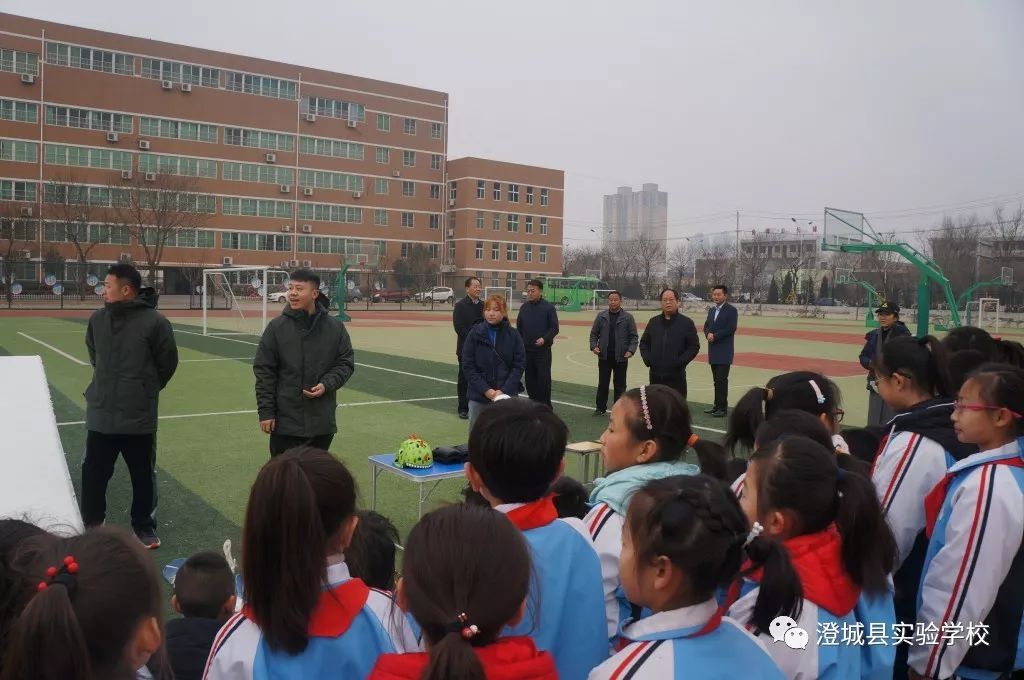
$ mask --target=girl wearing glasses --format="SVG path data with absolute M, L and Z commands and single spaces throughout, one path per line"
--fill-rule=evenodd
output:
M 941 480 L 950 464 L 977 451 L 976 445 L 959 442 L 950 419 L 953 412 L 953 400 L 948 389 L 947 354 L 939 341 L 931 335 L 919 339 L 908 337 L 894 338 L 884 344 L 872 363 L 879 394 L 889 407 L 896 412 L 873 466 L 872 477 L 883 511 L 896 539 L 898 551 L 894 576 L 896 617 L 901 623 L 914 624 L 916 615 L 916 596 L 926 549 L 924 497 Z M 896 665 L 898 674 L 906 667 L 906 645 L 898 649 Z
M 987 364 L 967 378 L 955 403 L 952 420 L 958 440 L 981 450 L 954 464 L 926 499 L 928 543 L 917 610 L 918 621 L 933 624 L 941 631 L 962 623 L 964 636 L 940 636 L 935 646 L 916 646 L 910 650 L 910 677 L 1006 677 L 1023 667 L 1022 621 L 1024 570 L 1024 460 L 1019 439 L 1024 433 L 1024 371 L 1007 365 Z M 986 645 L 967 639 L 968 626 L 987 625 Z

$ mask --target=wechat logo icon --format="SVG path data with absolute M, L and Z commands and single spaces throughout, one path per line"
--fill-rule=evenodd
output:
M 786 616 L 778 616 L 769 624 L 769 631 L 774 643 L 782 642 L 791 649 L 806 649 L 809 638 L 808 633 L 803 629 L 797 626 L 796 622 L 793 618 Z

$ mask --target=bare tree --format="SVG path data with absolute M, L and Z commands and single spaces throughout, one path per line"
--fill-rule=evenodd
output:
M 10 201 L 2 201 L 0 205 L 0 259 L 3 263 L 0 267 L 0 283 L 6 284 L 5 289 L 8 306 L 12 305 L 13 295 L 11 287 L 17 279 L 17 264 L 30 260 L 32 248 L 36 245 L 36 235 L 37 224 L 33 219 L 22 216 L 21 211 L 22 206 Z
M 695 262 L 696 248 L 688 241 L 678 243 L 669 250 L 667 257 L 667 266 L 668 282 L 674 288 L 678 290 L 688 287 L 685 279 L 688 274 L 692 274 L 692 269 Z
M 168 244 L 173 246 L 181 232 L 204 228 L 208 222 L 210 214 L 215 213 L 215 200 L 213 196 L 196 192 L 198 181 L 191 177 L 157 173 L 154 179 L 147 180 L 144 173 L 136 173 L 131 182 L 110 186 L 111 214 L 111 223 L 127 228 L 132 237 L 141 248 L 148 271 L 148 283 L 156 287 L 158 268 Z
M 975 214 L 968 216 L 960 216 L 955 219 L 945 215 L 940 224 L 938 233 L 930 239 L 928 244 L 932 259 L 939 265 L 952 286 L 955 296 L 967 289 L 975 281 L 975 266 L 978 254 L 979 242 L 987 229 Z
M 642 234 L 626 246 L 632 251 L 635 262 L 635 271 L 643 289 L 645 297 L 650 297 L 655 277 L 660 275 L 664 270 L 665 264 L 665 241 L 653 239 Z
M 602 270 L 602 253 L 600 249 L 592 245 L 570 245 L 565 248 L 563 259 L 563 276 L 585 275 L 588 270 Z
M 751 301 L 765 298 L 771 279 L 769 271 L 772 260 L 770 255 L 774 240 L 773 236 L 763 232 L 754 235 L 752 239 L 744 243 L 736 257 L 738 280 L 739 288 L 749 293 Z M 737 295 L 742 291 L 736 290 Z
M 734 265 L 735 253 L 734 247 L 725 245 L 721 243 L 716 243 L 709 249 L 702 246 L 700 255 L 696 261 L 696 276 L 698 284 L 709 290 L 711 286 L 723 283 Z
M 87 188 L 73 171 L 68 171 L 51 180 L 46 194 L 53 200 L 48 201 L 44 209 L 46 228 L 55 230 L 53 236 L 56 241 L 70 243 L 74 249 L 77 260 L 77 271 L 76 282 L 80 301 L 85 298 L 85 293 L 89 254 L 98 243 L 99 239 L 93 240 L 90 234 L 91 224 L 97 221 L 98 209 L 89 202 L 87 196 Z M 86 196 L 85 200 L 69 200 L 76 196 Z M 58 202 L 58 198 L 64 199 Z

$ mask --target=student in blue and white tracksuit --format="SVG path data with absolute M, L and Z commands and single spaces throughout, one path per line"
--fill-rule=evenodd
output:
M 766 627 L 776 612 L 792 612 L 798 602 L 796 576 L 777 543 L 757 538 L 748 531 L 747 522 L 735 498 L 727 488 L 706 475 L 672 477 L 651 481 L 634 493 L 628 506 L 620 562 L 623 588 L 630 601 L 654 613 L 626 624 L 621 628 L 621 651 L 590 673 L 590 680 L 620 679 L 713 678 L 782 679 L 782 673 L 765 648 L 741 623 L 724 615 L 724 607 L 712 597 L 717 589 L 729 587 L 737 578 L 750 545 L 759 544 L 753 553 L 773 554 L 770 577 L 781 588 L 763 601 L 758 613 L 759 623 Z
M 470 433 L 467 475 L 470 486 L 521 530 L 530 548 L 535 578 L 531 580 L 527 609 L 523 621 L 508 630 L 508 636 L 532 636 L 539 650 L 551 652 L 562 680 L 583 680 L 594 666 L 608 658 L 609 648 L 605 625 L 600 560 L 582 522 L 574 518 L 560 519 L 548 489 L 564 470 L 564 454 L 568 432 L 564 422 L 545 405 L 524 398 L 498 401 L 481 412 Z M 487 545 L 467 546 L 467 550 L 487 550 Z
M 1024 371 L 1007 366 L 987 365 L 974 374 L 962 385 L 953 418 L 959 439 L 983 450 L 954 464 L 926 500 L 929 541 L 918 598 L 917 621 L 939 629 L 937 644 L 911 647 L 909 658 L 912 677 L 945 678 L 954 675 L 965 678 L 997 678 L 1024 668 L 1024 510 L 1024 456 L 1020 437 L 1024 432 Z M 969 627 L 987 627 L 985 644 L 969 639 Z M 941 635 L 941 631 L 955 631 L 959 625 L 959 634 Z
M 757 631 L 788 679 L 891 678 L 896 650 L 884 643 L 868 644 L 869 633 L 876 630 L 876 640 L 889 641 L 895 617 L 888 578 L 895 555 L 895 542 L 883 517 L 869 479 L 840 467 L 851 462 L 848 456 L 837 456 L 819 442 L 800 436 L 789 436 L 763 446 L 751 457 L 741 502 L 748 518 L 763 527 L 766 536 L 782 541 L 799 578 L 803 601 L 796 625 L 807 633 L 807 647 L 794 649 L 776 640 L 780 633 L 758 623 Z M 757 610 L 757 600 L 779 589 L 761 569 L 746 572 L 743 594 L 729 610 L 730 615 L 746 623 Z M 843 626 L 863 625 L 863 644 L 843 644 Z M 835 632 L 833 645 L 825 633 L 830 629 Z
M 342 553 L 356 527 L 354 479 L 341 462 L 325 451 L 302 446 L 271 459 L 261 470 L 252 488 L 243 529 L 243 578 L 246 601 L 242 611 L 230 619 L 216 636 L 204 677 L 211 680 L 275 680 L 314 678 L 342 678 L 360 680 L 368 677 L 380 654 L 415 650 L 418 646 L 406 619 L 386 593 L 368 588 L 359 578 L 351 578 Z
M 677 391 L 662 385 L 652 385 L 627 391 L 612 407 L 607 428 L 600 438 L 602 460 L 608 475 L 597 480 L 589 501 L 594 505 L 584 521 L 600 557 L 605 603 L 608 639 L 614 641 L 621 623 L 634 614 L 633 609 L 622 589 L 619 576 L 619 558 L 622 542 L 622 530 L 627 505 L 633 493 L 647 481 L 675 475 L 692 475 L 700 472 L 697 466 L 682 462 L 681 458 L 693 434 L 688 407 Z M 695 442 L 696 447 L 715 446 L 709 443 Z

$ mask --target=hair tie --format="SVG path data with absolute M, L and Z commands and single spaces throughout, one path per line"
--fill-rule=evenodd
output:
M 642 412 L 646 428 L 648 431 L 652 431 L 653 427 L 648 405 L 646 390 L 646 385 L 641 385 L 640 390 Z
M 446 627 L 447 632 L 460 634 L 465 640 L 470 640 L 480 632 L 478 627 L 474 624 L 469 623 L 469 616 L 464 612 L 458 615 L 457 620 Z
M 818 385 L 814 379 L 808 380 L 808 381 L 814 391 L 816 395 L 817 404 L 822 405 L 826 403 L 826 399 L 823 393 Z
M 73 556 L 68 555 L 64 559 L 59 567 L 53 566 L 47 568 L 45 575 L 45 579 L 37 585 L 37 592 L 41 592 L 47 589 L 48 587 L 57 585 L 62 586 L 67 590 L 69 598 L 73 597 L 77 589 L 77 576 L 79 569 L 79 565 Z
M 692 448 L 699 441 L 699 437 L 696 433 L 692 433 L 687 442 L 687 446 Z
M 764 528 L 759 522 L 755 521 L 752 526 L 744 541 L 743 546 L 745 548 L 763 532 Z

